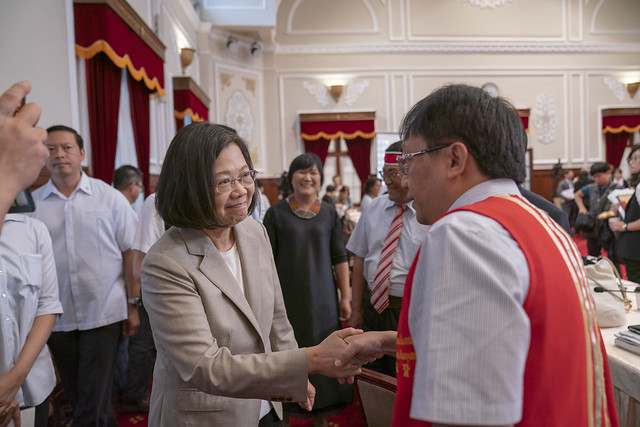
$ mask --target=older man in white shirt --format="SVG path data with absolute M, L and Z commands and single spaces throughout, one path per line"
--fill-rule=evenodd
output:
M 64 126 L 49 127 L 46 144 L 50 154 L 45 164 L 51 173 L 50 181 L 33 193 L 36 209 L 34 216 L 45 223 L 52 237 L 61 301 L 65 313 L 57 320 L 49 343 L 68 397 L 74 409 L 73 425 L 117 426 L 117 422 L 111 403 L 113 376 L 121 325 L 124 337 L 133 336 L 139 324 L 137 305 L 126 302 L 134 297 L 133 260 L 132 248 L 137 224 L 136 216 L 125 197 L 118 191 L 100 180 L 88 177 L 82 170 L 81 163 L 85 156 L 82 139 L 75 130 Z
M 346 248 L 354 254 L 351 280 L 352 290 L 352 314 L 348 325 L 370 331 L 397 330 L 405 281 L 412 262 L 428 230 L 428 226 L 419 224 L 407 189 L 401 186 L 403 175 L 397 163 L 397 156 L 401 154 L 402 144 L 400 140 L 387 147 L 382 174 L 389 193 L 374 198 L 360 218 L 348 241 Z M 397 214 L 399 205 L 404 208 L 398 223 L 401 228 L 397 241 L 397 247 L 390 259 L 391 263 L 387 288 L 388 305 L 378 312 L 372 302 L 372 294 L 374 290 L 387 236 Z M 366 367 L 391 376 L 396 376 L 396 361 L 394 357 L 386 356 L 371 363 Z

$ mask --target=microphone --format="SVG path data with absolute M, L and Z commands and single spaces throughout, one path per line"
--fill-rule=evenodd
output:
M 593 291 L 597 293 L 612 292 L 623 292 L 620 290 L 612 290 L 602 287 L 601 287 L 598 286 L 593 288 Z M 640 285 L 633 290 L 628 290 L 630 291 L 625 290 L 625 292 L 636 293 L 640 293 Z

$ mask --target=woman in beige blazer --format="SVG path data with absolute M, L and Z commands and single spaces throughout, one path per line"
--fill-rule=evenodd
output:
M 157 349 L 150 406 L 149 426 L 258 426 L 280 425 L 282 414 L 281 402 L 300 402 L 304 408 L 311 409 L 315 392 L 307 379 L 308 374 L 319 373 L 339 377 L 351 377 L 359 372 L 358 362 L 339 371 L 333 362 L 339 352 L 346 345 L 342 338 L 361 331 L 346 329 L 333 334 L 316 347 L 298 349 L 285 309 L 268 237 L 262 225 L 247 216 L 258 201 L 254 186 L 255 173 L 246 145 L 233 129 L 219 125 L 200 123 L 184 127 L 176 136 L 167 151 L 156 191 L 158 213 L 170 228 L 145 256 L 142 277 L 143 301 L 148 312 Z

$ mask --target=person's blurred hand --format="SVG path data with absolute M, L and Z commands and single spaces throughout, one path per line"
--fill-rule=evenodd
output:
M 47 134 L 45 129 L 36 126 L 41 114 L 41 109 L 39 105 L 31 103 L 25 105 L 14 115 L 22 100 L 31 91 L 31 86 L 28 82 L 24 81 L 15 84 L 0 96 L 0 196 L 4 204 L 12 202 L 19 193 L 33 183 L 37 177 L 48 155 L 48 151 L 44 144 Z

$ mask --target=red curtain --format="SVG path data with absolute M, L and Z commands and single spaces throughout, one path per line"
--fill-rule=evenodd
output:
M 621 132 L 616 134 L 610 133 L 605 134 L 606 142 L 606 159 L 607 163 L 612 164 L 614 168 L 618 168 L 622 159 L 630 134 L 625 132 Z
M 304 141 L 305 145 L 305 152 L 310 153 L 316 154 L 320 159 L 323 165 L 324 165 L 328 152 L 329 148 L 330 140 L 325 138 L 319 138 L 314 141 Z
M 361 197 L 364 193 L 364 185 L 370 173 L 370 163 L 371 143 L 371 139 L 357 137 L 350 140 L 346 140 L 346 143 L 348 151 L 355 169 L 362 183 L 361 192 Z
M 117 144 L 117 132 L 120 91 L 121 71 L 103 52 L 86 61 L 87 92 L 90 129 L 93 176 L 110 184 L 113 177 Z
M 197 122 L 208 121 L 208 107 L 192 92 L 188 90 L 174 90 L 174 115 L 176 119 L 176 131 L 180 130 L 184 125 L 184 118 L 186 115 L 190 115 L 193 122 Z
M 159 55 L 114 12 L 108 4 L 74 3 L 74 18 L 76 49 L 76 55 L 86 59 L 90 59 L 99 52 L 105 53 L 119 68 L 127 67 L 129 71 L 137 81 L 142 81 L 150 90 L 157 91 L 161 96 L 165 96 L 164 83 L 164 69 L 163 58 Z
M 147 87 L 141 82 L 136 81 L 130 74 L 127 73 L 131 116 L 133 127 L 136 151 L 139 169 L 144 173 L 143 180 L 145 191 L 145 196 L 149 194 L 150 185 L 149 184 L 149 164 L 150 130 L 150 122 L 149 91 Z
M 640 130 L 640 115 L 631 114 L 617 115 L 612 114 L 603 117 L 602 132 L 605 136 L 606 144 L 606 161 L 611 164 L 616 168 L 619 167 L 625 149 L 630 138 L 631 134 Z

